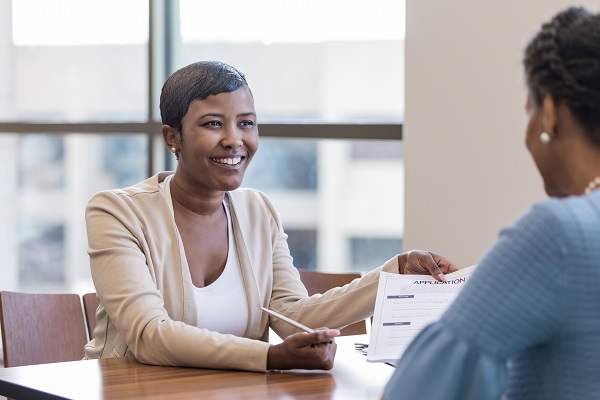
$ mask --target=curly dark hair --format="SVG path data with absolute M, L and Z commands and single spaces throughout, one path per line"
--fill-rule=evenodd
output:
M 568 106 L 577 120 L 582 124 L 592 143 L 600 147 L 600 14 L 595 14 L 581 7 L 571 7 L 559 13 L 548 22 L 543 24 L 540 30 L 527 45 L 524 57 L 524 65 L 528 89 L 533 100 L 540 105 L 544 96 L 549 95 L 557 102 L 562 102 Z

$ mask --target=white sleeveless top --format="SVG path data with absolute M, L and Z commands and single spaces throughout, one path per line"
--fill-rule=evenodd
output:
M 226 212 L 228 224 L 228 252 L 226 264 L 223 272 L 214 282 L 204 288 L 198 288 L 194 286 L 196 303 L 198 315 L 198 327 L 225 334 L 232 334 L 240 337 L 245 334 L 249 318 L 248 309 L 248 303 L 244 286 L 232 231 L 232 223 L 227 196 L 222 203 Z M 173 205 L 170 190 L 170 181 L 174 175 L 169 175 L 159 186 L 161 193 L 165 199 L 174 218 Z M 189 268 L 182 241 L 177 231 L 180 244 L 180 253 L 184 268 Z

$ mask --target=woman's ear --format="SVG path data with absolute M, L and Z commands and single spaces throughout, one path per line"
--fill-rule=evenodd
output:
M 553 138 L 556 134 L 557 121 L 557 109 L 556 104 L 553 98 L 549 95 L 545 95 L 542 102 L 542 125 L 543 131 L 549 133 Z
M 177 130 L 169 125 L 162 125 L 162 132 L 164 140 L 169 149 L 171 149 L 174 153 L 179 151 L 179 141 L 180 143 L 179 137 L 178 130 Z M 177 149 L 174 152 L 173 149 Z

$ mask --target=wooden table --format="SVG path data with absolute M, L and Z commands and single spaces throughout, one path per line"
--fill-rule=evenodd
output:
M 379 399 L 386 383 L 395 369 L 384 363 L 367 363 L 365 356 L 354 350 L 354 342 L 368 343 L 367 335 L 336 337 L 338 345 L 334 368 L 329 371 L 316 371 L 298 370 L 263 373 L 142 365 L 132 357 L 67 362 L 0 369 L 0 395 L 16 398 L 31 399 L 149 399 L 287 399 Z

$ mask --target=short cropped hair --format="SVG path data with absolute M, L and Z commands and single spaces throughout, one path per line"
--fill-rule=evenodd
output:
M 200 61 L 181 68 L 172 74 L 163 85 L 160 98 L 160 111 L 163 124 L 181 131 L 181 121 L 193 100 L 205 100 L 208 96 L 228 92 L 233 92 L 244 86 L 249 87 L 244 74 L 228 64 L 216 61 Z

